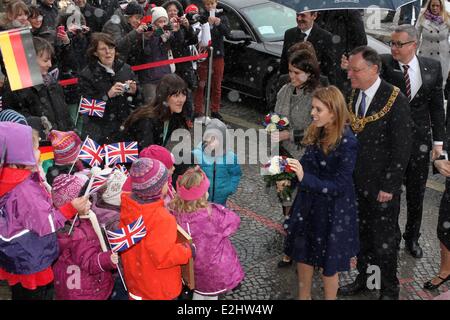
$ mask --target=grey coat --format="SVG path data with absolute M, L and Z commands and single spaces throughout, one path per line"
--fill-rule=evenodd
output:
M 427 19 L 426 20 L 423 16 L 418 20 L 417 27 L 419 33 L 420 43 L 418 50 L 418 56 L 428 57 L 440 61 L 442 69 L 442 74 L 444 82 L 446 81 L 450 68 L 450 46 L 448 41 L 450 30 L 450 25 L 445 23 L 439 25 Z
M 290 123 L 290 131 L 295 130 L 305 130 L 311 122 L 311 116 L 310 114 L 311 110 L 312 94 L 307 92 L 303 89 L 294 94 L 295 87 L 290 83 L 286 83 L 280 90 L 277 95 L 277 99 L 275 108 L 275 112 L 279 114 L 287 117 Z M 302 153 L 299 146 L 294 143 L 292 139 L 282 142 L 282 145 L 294 158 L 299 159 Z

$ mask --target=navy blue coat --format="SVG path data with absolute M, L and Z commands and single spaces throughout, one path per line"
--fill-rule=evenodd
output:
M 356 198 L 352 177 L 357 155 L 357 141 L 351 130 L 346 129 L 339 145 L 326 156 L 319 146 L 308 146 L 301 160 L 304 172 L 304 179 L 297 184 L 298 192 L 293 204 L 290 220 L 288 224 L 288 234 L 285 252 L 295 261 L 323 268 L 324 276 L 331 276 L 338 272 L 350 270 L 350 258 L 356 256 L 359 250 Z

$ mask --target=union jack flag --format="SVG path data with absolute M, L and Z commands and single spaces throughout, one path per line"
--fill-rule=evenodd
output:
M 90 191 L 89 190 L 89 194 L 95 193 L 96 192 L 107 183 L 107 181 L 110 175 L 110 173 L 106 173 L 108 174 L 99 174 L 94 176 Z
M 99 167 L 103 162 L 105 156 L 105 152 L 104 147 L 99 145 L 93 140 L 88 137 L 87 137 L 83 144 L 78 158 L 83 161 L 87 163 L 92 167 L 97 166 Z
M 120 164 L 116 164 L 114 168 L 114 170 L 117 170 L 128 176 L 129 174 L 129 173 L 126 167 Z
M 111 144 L 105 146 L 106 154 L 106 162 L 108 166 L 120 163 L 126 163 L 135 161 L 138 157 L 138 147 L 137 142 L 121 142 L 117 143 Z
M 147 232 L 142 215 L 137 219 L 137 220 L 128 225 L 118 230 L 112 231 L 107 231 L 107 237 L 111 246 L 112 252 L 120 252 L 128 249 L 142 240 L 146 236 Z
M 90 99 L 82 97 L 81 98 L 79 109 L 79 113 L 82 114 L 87 114 L 90 116 L 95 116 L 103 118 L 105 110 L 106 106 L 106 102 L 102 100 Z

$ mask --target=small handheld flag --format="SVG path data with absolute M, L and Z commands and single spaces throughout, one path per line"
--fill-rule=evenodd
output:
M 102 100 L 91 99 L 83 97 L 81 97 L 81 99 L 79 107 L 79 113 L 82 114 L 86 114 L 90 116 L 92 116 L 103 117 L 106 107 L 106 102 Z
M 106 154 L 106 163 L 108 166 L 113 165 L 120 163 L 128 163 L 137 160 L 138 156 L 138 147 L 137 142 L 122 142 L 111 144 L 105 146 Z
M 113 252 L 121 252 L 128 249 L 142 240 L 146 236 L 147 232 L 144 222 L 143 218 L 141 215 L 137 220 L 128 225 L 118 230 L 112 231 L 107 231 L 107 236 Z
M 103 162 L 105 154 L 104 147 L 99 145 L 93 140 L 88 137 L 87 137 L 84 142 L 82 147 L 81 148 L 78 158 L 92 167 L 97 166 L 99 167 Z

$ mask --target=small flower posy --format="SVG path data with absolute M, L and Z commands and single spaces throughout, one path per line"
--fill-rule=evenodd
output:
M 276 186 L 278 181 L 286 181 L 286 180 L 290 182 L 295 179 L 296 175 L 292 170 L 288 164 L 287 157 L 283 156 L 273 156 L 267 164 L 263 165 L 261 169 L 261 173 L 264 177 L 264 181 L 266 182 L 266 186 L 269 187 Z M 292 194 L 293 190 L 292 184 L 286 185 L 283 190 L 276 192 L 281 201 L 291 201 Z
M 283 131 L 281 130 L 286 130 L 289 125 L 289 121 L 287 117 L 272 112 L 272 113 L 267 114 L 264 119 L 263 125 L 265 128 L 267 132 L 272 132 L 278 130 Z

